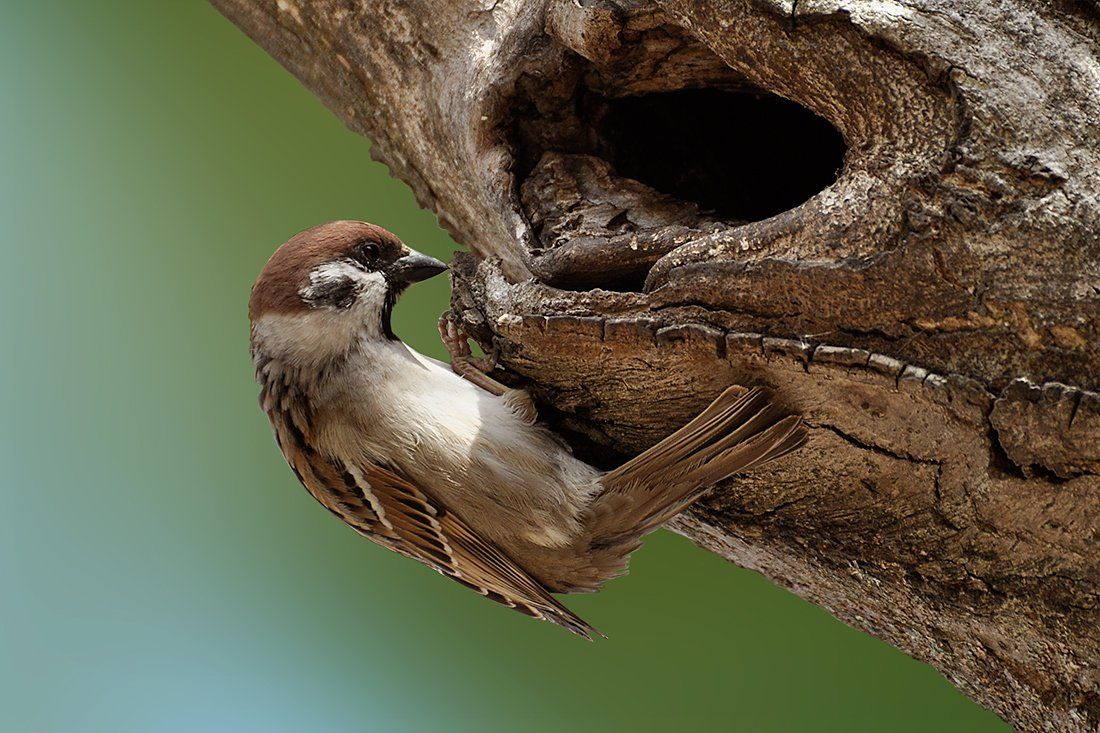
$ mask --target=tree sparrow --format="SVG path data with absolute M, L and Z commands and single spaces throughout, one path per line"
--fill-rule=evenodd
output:
M 410 249 L 391 233 L 369 223 L 339 220 L 299 233 L 278 249 L 261 272 L 250 297 L 251 351 L 261 389 L 260 403 L 270 420 L 278 446 L 298 479 L 319 503 L 364 537 L 422 563 L 497 602 L 591 638 L 595 630 L 550 594 L 591 591 L 623 572 L 643 536 L 686 508 L 714 483 L 779 458 L 805 443 L 805 431 L 798 417 L 780 415 L 759 389 L 729 388 L 692 421 L 621 467 L 606 473 L 575 458 L 565 444 L 537 419 L 531 396 L 493 381 L 470 355 L 468 343 L 450 319 L 441 319 L 441 332 L 454 358 L 451 365 L 419 354 L 393 335 L 390 311 L 406 286 L 445 271 L 446 264 Z

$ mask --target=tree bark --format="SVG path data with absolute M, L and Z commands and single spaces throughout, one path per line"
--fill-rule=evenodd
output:
M 405 0 L 213 0 L 219 9 L 296 75 L 354 130 L 374 140 L 373 151 L 474 255 L 456 258 L 453 309 L 483 346 L 497 345 L 509 377 L 533 390 L 551 421 L 593 462 L 609 464 L 646 448 L 681 424 L 729 384 L 765 385 L 812 428 L 808 446 L 773 471 L 722 485 L 672 525 L 695 542 L 767 577 L 929 664 L 1021 731 L 1095 731 L 1100 722 L 1100 257 L 1100 6 L 1091 0 L 882 0 Z M 836 178 L 819 160 L 835 128 L 844 160 Z M 806 109 L 826 127 L 795 120 Z M 788 167 L 753 168 L 760 156 Z M 789 135 L 778 143 L 768 130 L 775 125 Z

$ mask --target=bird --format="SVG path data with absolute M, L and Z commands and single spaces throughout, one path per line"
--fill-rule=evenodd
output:
M 278 448 L 300 483 L 322 506 L 363 537 L 425 565 L 492 600 L 590 639 L 601 634 L 553 595 L 594 591 L 626 570 L 630 554 L 641 545 L 642 538 L 691 505 L 715 483 L 779 459 L 806 443 L 806 430 L 799 416 L 782 414 L 761 389 L 730 385 L 694 419 L 619 467 L 605 472 L 575 457 L 564 439 L 539 420 L 535 403 L 528 391 L 505 386 L 491 376 L 496 359 L 472 356 L 467 336 L 448 312 L 439 321 L 440 334 L 452 357 L 451 364 L 418 353 L 393 334 L 390 314 L 407 286 L 447 271 L 447 264 L 414 250 L 384 228 L 362 221 L 333 221 L 298 233 L 277 249 L 260 272 L 249 297 L 250 350 L 260 391 L 259 404 L 269 419 Z

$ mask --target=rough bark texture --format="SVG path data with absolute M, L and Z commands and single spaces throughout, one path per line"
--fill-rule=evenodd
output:
M 215 0 L 215 5 L 292 71 L 353 129 L 374 139 L 373 151 L 476 257 L 460 257 L 454 271 L 456 311 L 484 346 L 496 342 L 510 376 L 533 389 L 550 417 L 590 460 L 610 462 L 648 446 L 686 420 L 730 383 L 765 385 L 812 426 L 809 446 L 773 472 L 721 486 L 673 527 L 703 546 L 764 574 L 843 619 L 933 665 L 969 695 L 1023 731 L 1094 731 L 1100 723 L 1100 248 L 1100 12 L 1093 0 L 799 0 L 405 0 Z M 817 158 L 834 127 L 846 148 L 838 176 Z M 753 167 L 763 154 L 780 172 Z

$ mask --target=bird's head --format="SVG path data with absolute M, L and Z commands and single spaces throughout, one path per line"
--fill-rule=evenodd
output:
M 409 284 L 432 277 L 447 269 L 443 262 L 410 249 L 389 231 L 369 223 L 356 221 L 335 221 L 303 231 L 282 245 L 269 259 L 253 287 L 248 308 L 254 349 L 269 357 L 300 363 L 323 360 L 345 352 L 360 339 L 383 341 L 396 339 L 391 328 L 391 311 L 399 295 Z

